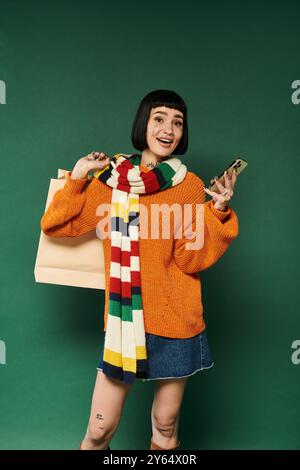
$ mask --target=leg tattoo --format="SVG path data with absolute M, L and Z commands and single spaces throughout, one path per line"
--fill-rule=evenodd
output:
M 103 421 L 103 417 L 102 414 L 97 414 L 96 417 L 97 420 L 102 421 Z M 100 429 L 105 429 L 103 427 L 99 426 Z

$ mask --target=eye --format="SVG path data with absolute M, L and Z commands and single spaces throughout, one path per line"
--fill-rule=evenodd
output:
M 176 124 L 178 127 L 182 127 L 183 125 L 184 124 L 180 121 L 177 121 Z M 154 119 L 159 122 L 163 120 L 161 117 L 155 117 Z

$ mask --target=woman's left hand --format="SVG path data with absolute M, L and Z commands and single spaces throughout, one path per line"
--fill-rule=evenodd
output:
M 214 181 L 219 191 L 218 193 L 210 190 L 204 187 L 204 191 L 208 194 L 212 196 L 214 206 L 217 210 L 226 211 L 228 207 L 228 204 L 234 193 L 233 189 L 236 182 L 237 178 L 236 170 L 234 169 L 230 178 L 225 170 L 224 176 L 225 180 L 225 187 L 218 181 L 217 177 L 211 180 L 211 185 Z

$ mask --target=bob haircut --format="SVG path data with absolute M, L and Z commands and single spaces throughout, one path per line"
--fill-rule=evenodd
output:
M 151 111 L 152 108 L 163 106 L 176 109 L 183 113 L 183 134 L 177 146 L 172 153 L 174 155 L 180 155 L 185 153 L 188 147 L 188 136 L 187 113 L 187 107 L 183 99 L 178 94 L 173 91 L 167 90 L 154 90 L 145 96 L 141 101 L 133 122 L 131 136 L 131 140 L 133 145 L 137 150 L 142 151 L 148 148 L 147 139 L 147 126 Z

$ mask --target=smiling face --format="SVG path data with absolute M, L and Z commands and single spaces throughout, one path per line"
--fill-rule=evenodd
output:
M 163 106 L 159 106 L 151 109 L 147 127 L 147 142 L 149 150 L 155 155 L 161 158 L 169 156 L 176 148 L 183 134 L 183 122 L 184 116 L 181 111 Z

